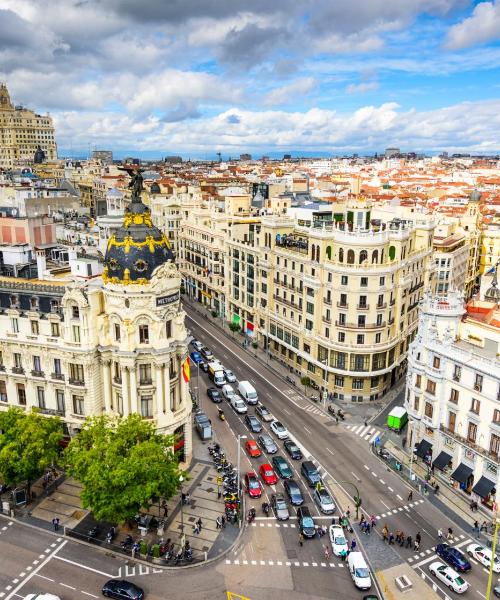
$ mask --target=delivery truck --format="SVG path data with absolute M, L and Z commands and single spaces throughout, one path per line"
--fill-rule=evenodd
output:
M 404 407 L 398 406 L 393 409 L 388 415 L 387 420 L 387 424 L 389 428 L 399 433 L 403 429 L 406 424 L 408 420 L 408 415 L 406 410 Z
M 210 378 L 216 386 L 221 387 L 226 383 L 223 367 L 220 363 L 216 362 L 210 362 L 208 366 L 208 374 Z

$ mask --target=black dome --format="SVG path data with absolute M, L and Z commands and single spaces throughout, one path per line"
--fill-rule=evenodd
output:
M 158 194 L 162 192 L 158 183 L 155 182 L 151 184 L 150 188 L 150 192 L 154 194 Z
M 163 263 L 175 260 L 170 245 L 165 235 L 152 223 L 149 209 L 140 201 L 140 184 L 137 193 L 133 193 L 123 224 L 108 241 L 103 274 L 103 280 L 107 282 L 125 284 L 133 283 L 143 284 L 149 281 L 154 270 Z

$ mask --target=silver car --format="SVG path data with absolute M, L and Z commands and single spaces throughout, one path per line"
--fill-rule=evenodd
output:
M 263 434 L 258 436 L 257 440 L 259 445 L 263 450 L 269 454 L 273 454 L 277 453 L 278 449 L 277 445 L 275 443 L 271 437 L 267 434 Z
M 224 372 L 225 378 L 228 383 L 232 383 L 236 382 L 236 377 L 232 371 L 224 369 Z
M 282 493 L 281 493 L 271 495 L 271 505 L 274 511 L 275 515 L 278 520 L 289 520 L 290 516 L 286 500 Z
M 324 514 L 330 514 L 334 512 L 336 508 L 332 498 L 328 491 L 324 487 L 319 489 L 315 489 L 313 495 L 316 503 Z

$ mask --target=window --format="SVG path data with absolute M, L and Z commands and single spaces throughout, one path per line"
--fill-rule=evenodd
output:
M 152 382 L 152 376 L 151 365 L 149 364 L 140 364 L 139 367 L 139 376 L 140 384 L 144 385 L 147 384 L 151 384 Z
M 339 387 L 343 387 L 344 383 L 344 378 L 345 377 L 336 375 L 334 380 L 335 386 Z
M 346 323 L 346 314 L 344 313 L 339 313 L 339 324 L 341 325 L 345 325 Z
M 363 389 L 363 379 L 356 378 L 352 380 L 352 389 L 360 390 Z
M 31 333 L 34 335 L 38 335 L 39 333 L 39 324 L 37 320 L 31 320 L 30 323 L 31 329 Z
M 309 344 L 304 343 L 303 348 L 304 352 L 308 354 L 310 354 L 311 351 L 310 346 Z
M 476 442 L 477 434 L 477 424 L 470 422 L 468 423 L 467 440 L 470 442 L 474 443 Z
M 415 383 L 415 387 L 421 388 L 421 381 L 422 377 L 419 373 L 418 375 L 417 373 Z
M 346 307 L 347 305 L 347 295 L 346 293 L 342 293 L 341 295 L 340 293 L 340 306 Z
M 83 365 L 70 363 L 69 365 L 70 375 L 70 379 L 74 382 L 84 383 L 84 372 Z
M 433 406 L 431 403 L 427 402 L 425 404 L 425 416 L 429 418 L 432 418 L 433 416 Z
M 8 400 L 7 393 L 6 382 L 4 381 L 0 381 L 0 402 L 7 402 Z
M 54 337 L 59 337 L 60 333 L 59 323 L 55 322 L 51 322 L 51 335 Z
M 453 433 L 455 432 L 456 422 L 456 413 L 452 411 L 449 411 L 448 416 L 448 429 Z
M 341 275 L 341 285 L 348 285 L 348 276 L 343 275 L 342 277 Z
M 119 324 L 115 323 L 114 326 L 114 333 L 115 341 L 119 342 L 121 339 L 121 329 Z
M 56 390 L 56 399 L 57 411 L 64 414 L 65 410 L 64 393 L 64 392 L 65 391 L 57 389 L 59 390 Z
M 417 395 L 415 395 L 414 398 L 414 410 L 418 412 L 419 408 L 419 403 L 420 397 Z
M 359 345 L 363 345 L 365 340 L 365 335 L 363 334 L 357 334 L 357 344 Z
M 72 306 L 71 311 L 71 315 L 73 319 L 79 319 L 80 315 L 78 306 Z
M 379 377 L 372 377 L 370 383 L 371 388 L 375 388 L 378 387 L 379 383 Z
M 342 263 L 343 263 L 344 259 L 344 252 L 343 248 L 340 248 L 339 251 L 339 262 Z
M 452 388 L 450 393 L 450 397 L 449 401 L 455 404 L 458 404 L 459 396 L 459 391 L 455 389 Z
M 171 320 L 167 320 L 165 324 L 165 329 L 167 339 L 172 337 L 172 322 Z M 262 287 L 264 288 L 264 283 Z M 264 292 L 264 289 L 261 290 Z
M 359 264 L 363 264 L 362 263 L 367 261 L 368 257 L 368 254 L 366 250 L 362 250 L 359 255 Z
M 495 409 L 493 413 L 493 422 L 497 424 L 500 424 L 500 411 L 499 409 Z
M 343 343 L 344 341 L 345 343 L 345 332 L 339 332 L 338 335 L 338 341 Z
M 314 315 L 314 304 L 310 302 L 307 302 L 306 305 L 306 312 L 312 315 Z
M 459 382 L 461 377 L 461 367 L 457 365 L 454 365 L 453 378 L 453 380 Z
M 360 282 L 360 286 L 363 287 L 367 287 L 368 285 L 368 278 L 366 277 L 361 277 Z
M 72 330 L 73 342 L 78 343 L 80 343 L 80 326 L 76 325 L 72 325 Z
M 359 298 L 359 307 L 362 308 L 366 308 L 367 306 L 367 296 L 365 295 L 361 295 Z
M 383 287 L 385 284 L 385 278 L 384 276 L 379 278 L 379 283 L 380 287 Z
M 139 328 L 139 339 L 140 343 L 144 343 L 145 344 L 149 343 L 149 329 L 148 325 L 140 325 Z
M 350 264 L 354 264 L 355 260 L 355 254 L 353 250 L 351 248 L 347 253 L 347 263 Z
M 26 396 L 24 384 L 22 384 L 18 383 L 16 387 L 17 387 L 18 404 L 26 406 Z
M 37 372 L 41 372 L 42 371 L 41 366 L 40 356 L 33 356 L 33 371 Z
M 358 327 L 364 328 L 366 324 L 366 315 L 358 315 Z
M 153 397 L 151 396 L 141 396 L 140 407 L 141 412 L 141 416 L 145 418 L 152 417 L 153 415 Z
M 470 411 L 476 414 L 479 414 L 480 408 L 480 401 L 478 400 L 473 398 L 471 404 L 471 406 Z
M 313 322 L 311 320 L 307 319 L 306 320 L 305 326 L 308 331 L 311 331 L 313 328 Z
M 433 366 L 435 369 L 439 369 L 440 367 L 440 358 L 436 356 L 434 356 L 433 359 Z
M 13 354 L 14 362 L 14 366 L 19 369 L 22 368 L 22 358 L 20 353 L 15 353 Z
M 377 343 L 377 344 L 381 342 L 381 333 L 376 333 L 375 338 L 375 343 Z
M 493 434 L 492 433 L 490 440 L 490 451 L 494 456 L 498 457 L 498 456 L 500 452 L 500 436 Z
M 84 415 L 84 397 L 82 396 L 77 395 L 73 395 L 72 399 L 73 401 L 73 413 L 77 415 Z
M 18 319 L 16 318 L 12 318 L 11 320 L 11 324 L 12 332 L 14 333 L 18 333 L 19 331 L 19 326 Z
M 432 381 L 433 380 L 429 380 L 427 381 L 426 390 L 427 392 L 432 395 L 435 395 L 436 387 L 436 382 Z
M 482 375 L 476 374 L 475 377 L 474 389 L 477 391 L 482 391 L 483 381 L 483 377 Z
M 39 386 L 38 385 L 36 389 L 37 391 L 37 404 L 38 408 L 44 409 L 46 408 L 45 401 L 45 391 L 43 387 Z

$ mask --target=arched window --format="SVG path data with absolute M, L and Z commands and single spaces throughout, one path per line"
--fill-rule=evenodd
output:
M 378 262 L 378 250 L 374 250 L 372 254 L 372 264 Z
M 332 250 L 331 246 L 327 246 L 326 251 L 326 255 L 329 261 L 330 259 L 331 261 L 331 254 Z
M 347 263 L 350 264 L 354 264 L 355 260 L 355 254 L 353 250 L 351 248 L 347 253 Z
M 389 251 L 389 258 L 390 260 L 394 260 L 396 255 L 396 250 L 395 246 L 390 246 Z
M 384 251 L 382 248 L 381 252 L 381 256 L 380 263 L 383 264 L 384 262 Z
M 316 260 L 319 264 L 320 260 L 320 248 L 319 244 L 316 248 Z
M 344 262 L 344 252 L 343 248 L 340 248 L 339 251 L 339 262 L 342 263 Z
M 311 257 L 312 261 L 315 261 L 315 252 L 316 246 L 313 244 L 312 243 L 311 248 L 312 255 Z
M 367 261 L 368 255 L 367 251 L 366 250 L 362 250 L 360 253 L 359 258 L 359 264 L 361 264 L 366 261 Z

